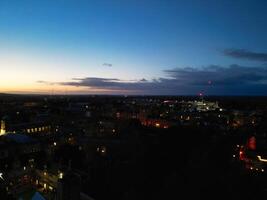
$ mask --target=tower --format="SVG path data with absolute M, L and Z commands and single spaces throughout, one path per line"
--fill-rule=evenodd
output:
M 4 135 L 6 132 L 6 128 L 5 121 L 3 120 L 1 120 L 0 134 L 0 135 Z

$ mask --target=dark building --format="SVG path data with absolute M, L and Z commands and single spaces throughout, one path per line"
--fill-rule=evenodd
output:
M 57 196 L 57 200 L 80 200 L 81 184 L 81 179 L 79 175 L 71 171 L 70 171 L 68 172 L 67 172 L 63 178 L 64 179 L 59 180 L 58 185 Z

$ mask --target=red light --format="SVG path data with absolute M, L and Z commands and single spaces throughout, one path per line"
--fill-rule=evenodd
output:
M 247 147 L 252 150 L 255 150 L 256 148 L 256 139 L 253 135 L 251 138 L 250 137 L 247 143 Z
M 239 158 L 240 160 L 244 160 L 244 153 L 245 152 L 241 151 L 239 153 Z

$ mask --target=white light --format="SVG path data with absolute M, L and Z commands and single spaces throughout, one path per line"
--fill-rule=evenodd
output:
M 267 159 L 262 159 L 261 156 L 257 156 L 259 160 L 263 162 L 267 162 Z
M 3 181 L 4 180 L 3 175 L 3 173 L 0 173 L 0 177 Z

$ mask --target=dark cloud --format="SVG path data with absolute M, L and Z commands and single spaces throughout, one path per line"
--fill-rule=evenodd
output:
M 251 84 L 255 84 L 257 83 L 266 84 L 267 78 L 267 67 L 249 67 L 237 65 L 231 65 L 228 67 L 224 67 L 217 65 L 209 65 L 211 66 L 206 66 L 199 69 L 197 68 L 180 68 L 169 70 L 164 70 L 169 76 L 178 81 L 187 85 L 206 85 L 211 82 L 212 84 L 221 85 L 230 85 Z
M 140 79 L 141 82 L 146 82 L 148 81 L 144 78 Z
M 115 78 L 99 78 L 95 77 L 75 78 L 68 82 L 61 82 L 56 84 L 71 86 L 84 87 L 103 90 L 111 92 L 114 91 L 115 94 L 124 93 L 147 94 L 158 94 L 163 95 L 167 94 L 172 95 L 181 95 L 196 94 L 200 91 L 204 91 L 204 93 L 212 95 L 244 95 L 249 93 L 255 95 L 267 95 L 267 67 L 250 67 L 238 65 L 231 65 L 227 67 L 216 65 L 211 65 L 198 68 L 177 68 L 164 71 L 168 78 L 160 78 L 149 80 L 144 79 L 136 80 L 127 80 L 127 81 Z
M 233 49 L 227 49 L 223 50 L 223 54 L 230 57 L 241 59 L 243 59 L 255 61 L 263 61 L 263 62 L 267 61 L 267 53 L 262 53 L 249 51 L 244 49 L 237 49 L 231 48 Z
M 125 81 L 120 79 L 108 78 L 107 78 L 87 77 L 86 78 L 82 78 L 76 79 L 78 78 L 73 79 L 73 81 L 67 82 L 62 82 L 58 84 L 65 85 L 74 86 L 81 87 L 79 86 L 86 87 L 99 89 L 118 90 L 139 90 L 137 91 L 144 89 L 153 88 L 153 86 L 154 82 L 152 80 L 152 82 L 140 80 L 141 81 Z
M 85 78 L 74 78 L 73 81 L 67 82 L 63 82 L 59 83 L 62 85 L 79 86 L 89 87 L 100 88 L 115 88 L 119 80 L 120 79 L 113 79 L 103 78 L 91 77 L 87 77 Z
M 114 66 L 110 63 L 104 63 L 102 65 L 107 67 L 111 67 Z

